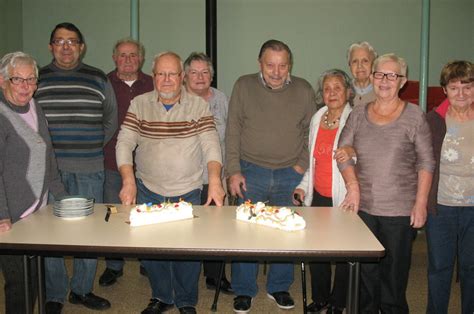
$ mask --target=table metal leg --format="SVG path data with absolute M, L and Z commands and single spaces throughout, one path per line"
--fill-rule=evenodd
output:
M 44 258 L 41 256 L 37 256 L 36 261 L 37 270 L 38 282 L 38 313 L 40 314 L 44 314 L 45 312 L 45 299 L 44 278 L 44 269 L 43 264 Z
M 359 262 L 349 262 L 349 273 L 348 288 L 346 314 L 357 314 L 359 306 L 359 298 L 360 264 Z
M 23 254 L 24 279 L 24 285 L 25 287 L 24 291 L 25 303 L 25 312 L 29 314 L 32 313 L 31 305 L 30 292 L 30 265 L 29 256 Z
M 301 269 L 302 287 L 303 305 L 303 313 L 306 314 L 307 314 L 307 299 L 306 282 L 305 263 L 303 262 L 301 262 Z
M 222 262 L 220 268 L 219 275 L 219 279 L 216 284 L 216 290 L 215 292 L 213 304 L 212 303 L 211 310 L 212 312 L 216 312 L 217 310 L 217 304 L 219 296 L 220 290 L 221 285 L 224 274 L 225 266 L 225 262 Z

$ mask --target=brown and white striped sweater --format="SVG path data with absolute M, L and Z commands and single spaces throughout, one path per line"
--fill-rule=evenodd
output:
M 137 178 L 141 179 L 148 189 L 163 196 L 178 196 L 202 187 L 202 181 L 203 165 L 211 161 L 216 161 L 222 164 L 219 140 L 213 117 L 208 104 L 202 98 L 186 93 L 183 87 L 181 94 L 181 99 L 167 112 L 162 103 L 158 101 L 158 93 L 154 91 L 138 96 L 132 100 L 119 134 L 116 149 L 117 165 L 133 165 L 133 152 L 136 147 L 135 162 L 135 174 Z

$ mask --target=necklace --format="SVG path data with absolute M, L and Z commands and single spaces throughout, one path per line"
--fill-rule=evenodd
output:
M 331 128 L 337 124 L 340 120 L 340 116 L 332 121 L 333 122 L 329 122 L 328 119 L 329 111 L 326 111 L 325 115 L 324 116 L 324 124 L 329 128 Z

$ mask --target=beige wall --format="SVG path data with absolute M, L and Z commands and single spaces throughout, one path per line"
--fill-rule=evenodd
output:
M 23 40 L 22 31 L 23 27 L 22 20 L 22 0 L 0 0 L 0 57 L 8 52 L 21 50 L 23 46 Z
M 313 84 L 321 72 L 329 68 L 337 67 L 347 70 L 345 53 L 348 45 L 355 40 L 367 40 L 375 46 L 379 53 L 394 52 L 407 59 L 411 79 L 419 79 L 419 61 L 421 17 L 421 0 L 218 0 L 218 86 L 229 95 L 237 77 L 243 74 L 257 71 L 257 53 L 262 42 L 270 38 L 281 39 L 289 44 L 295 55 L 294 74 L 306 78 Z M 0 32 L 2 40 L 7 32 L 10 36 L 6 45 L 0 42 L 0 53 L 20 48 L 34 55 L 42 66 L 52 60 L 47 48 L 50 31 L 58 22 L 69 21 L 75 23 L 85 35 L 88 48 L 84 61 L 107 72 L 112 69 L 111 52 L 113 44 L 117 39 L 128 35 L 130 27 L 130 0 L 0 0 L 0 17 L 6 17 L 3 7 L 7 6 L 11 14 L 6 14 L 16 27 L 7 29 L 4 19 L 0 18 Z M 193 50 L 205 50 L 205 0 L 140 0 L 140 38 L 148 51 L 144 71 L 149 72 L 153 55 L 164 50 L 173 50 L 185 57 Z M 452 59 L 471 59 L 474 54 L 473 18 L 474 0 L 431 0 L 431 26 L 429 76 L 430 85 L 436 85 L 441 65 Z

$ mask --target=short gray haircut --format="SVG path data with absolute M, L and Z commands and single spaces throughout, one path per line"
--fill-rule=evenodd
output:
M 30 55 L 20 51 L 9 53 L 4 55 L 0 61 L 0 76 L 2 76 L 4 80 L 10 79 L 9 74 L 10 76 L 9 70 L 14 68 L 20 65 L 31 65 L 34 69 L 36 78 L 38 75 L 38 69 L 37 64 L 34 58 L 30 56 Z
M 155 70 L 155 66 L 158 61 L 161 57 L 168 56 L 172 56 L 179 60 L 179 61 L 181 68 L 181 72 L 183 69 L 183 62 L 181 58 L 177 53 L 170 51 L 165 51 L 155 55 L 153 59 L 152 68 L 152 73 L 155 74 L 157 74 L 153 71 Z
M 348 101 L 352 107 L 353 103 L 353 100 L 355 96 L 355 91 L 352 82 L 352 80 L 346 72 L 342 70 L 338 69 L 331 69 L 322 73 L 319 78 L 317 83 L 316 90 L 317 88 L 316 97 L 316 102 L 318 109 L 325 105 L 323 96 L 324 90 L 324 83 L 327 78 L 332 77 L 337 77 L 341 79 L 346 90 L 350 90 L 350 95 Z
M 366 41 L 361 41 L 353 43 L 349 46 L 349 47 L 347 51 L 347 62 L 350 64 L 351 55 L 354 50 L 357 49 L 362 48 L 367 50 L 372 57 L 372 62 L 376 59 L 378 55 L 376 51 L 371 44 Z
M 211 76 L 211 78 L 214 77 L 214 69 L 212 61 L 205 53 L 201 52 L 192 52 L 184 62 L 184 69 L 185 73 L 188 73 L 190 67 L 192 62 L 195 61 L 199 61 L 207 63 Z
M 407 77 L 407 73 L 408 67 L 406 61 L 401 57 L 400 57 L 393 53 L 390 53 L 379 56 L 373 63 L 372 70 L 373 73 L 377 68 L 379 64 L 391 61 L 396 63 L 399 65 L 400 69 L 401 75 Z
M 138 53 L 140 57 L 144 58 L 145 56 L 145 50 L 144 45 L 140 42 L 130 37 L 126 37 L 119 40 L 115 43 L 113 50 L 113 55 L 117 56 L 119 46 L 127 43 L 134 44 L 138 49 Z

